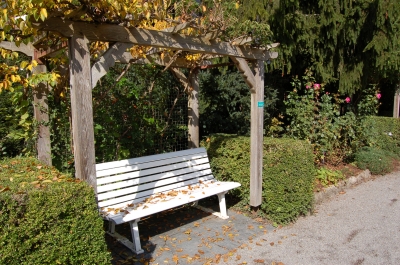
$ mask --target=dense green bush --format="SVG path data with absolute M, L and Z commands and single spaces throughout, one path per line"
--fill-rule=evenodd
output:
M 363 119 L 363 135 L 364 141 L 367 146 L 375 147 L 384 150 L 388 151 L 395 154 L 400 158 L 400 121 L 399 119 L 387 117 L 370 116 Z
M 369 169 L 372 174 L 384 174 L 393 171 L 393 165 L 392 160 L 396 157 L 393 153 L 380 149 L 373 147 L 362 147 L 359 151 L 355 153 L 355 162 L 357 166 L 361 169 Z
M 67 177 L 53 168 L 42 165 L 32 158 L 16 159 L 0 160 L 0 264 L 16 265 L 25 264 L 110 264 L 111 256 L 107 249 L 104 236 L 103 222 L 97 211 L 93 190 L 85 183 Z
M 288 139 L 264 138 L 263 179 L 263 201 L 261 207 L 261 211 L 267 215 L 269 219 L 277 223 L 285 224 L 295 220 L 300 214 L 305 214 L 311 209 L 313 200 L 313 184 L 315 176 L 315 168 L 313 162 L 312 146 L 305 141 Z M 250 138 L 231 135 L 222 135 L 218 134 L 211 137 L 202 144 L 206 146 L 214 174 L 219 180 L 240 182 L 243 186 L 232 191 L 232 194 L 237 196 L 244 202 L 248 203 L 250 191 Z

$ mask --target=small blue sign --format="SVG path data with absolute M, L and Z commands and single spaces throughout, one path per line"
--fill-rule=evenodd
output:
M 261 108 L 265 107 L 264 106 L 264 102 L 263 101 L 259 101 L 258 103 L 258 107 Z

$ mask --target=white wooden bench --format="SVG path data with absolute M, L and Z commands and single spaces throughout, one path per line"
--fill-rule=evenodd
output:
M 96 165 L 98 201 L 99 210 L 104 219 L 109 220 L 109 229 L 108 233 L 137 254 L 143 253 L 140 242 L 138 224 L 141 218 L 172 208 L 197 201 L 203 198 L 218 195 L 220 210 L 219 217 L 228 219 L 225 201 L 225 195 L 229 190 L 239 187 L 241 183 L 231 182 L 221 182 L 216 180 L 212 174 L 206 150 L 202 148 L 186 150 L 105 163 Z M 132 236 L 132 242 L 115 232 L 115 225 L 129 222 Z

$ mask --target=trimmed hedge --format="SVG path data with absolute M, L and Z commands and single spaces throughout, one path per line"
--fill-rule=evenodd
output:
M 52 167 L 48 167 L 41 164 L 34 158 L 15 158 L 0 161 L 0 264 L 16 265 L 25 264 L 111 264 L 111 256 L 108 251 L 104 236 L 103 221 L 98 213 L 93 190 L 87 184 L 65 176 Z
M 261 209 L 268 217 L 272 221 L 281 224 L 286 224 L 297 219 L 299 215 L 307 213 L 312 208 L 313 198 L 313 185 L 315 177 L 315 167 L 313 161 L 313 153 L 312 146 L 305 141 L 289 139 L 264 138 L 263 179 L 263 190 L 262 194 L 263 198 Z M 231 194 L 239 197 L 243 202 L 248 203 L 250 194 L 250 138 L 242 136 L 217 134 L 210 137 L 203 144 L 207 149 L 214 175 L 219 180 L 240 182 L 242 185 L 240 188 L 232 190 Z
M 389 173 L 394 169 L 393 162 L 394 157 L 393 153 L 380 149 L 372 147 L 364 147 L 355 153 L 354 159 L 358 168 L 365 170 L 365 169 L 369 169 L 371 173 L 375 175 Z
M 363 127 L 363 134 L 364 140 L 367 146 L 375 147 L 393 153 L 399 157 L 400 157 L 400 120 L 395 118 L 374 116 L 370 116 L 365 118 L 362 123 Z

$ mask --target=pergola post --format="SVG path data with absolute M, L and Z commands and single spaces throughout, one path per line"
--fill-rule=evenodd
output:
M 70 74 L 71 104 L 73 138 L 75 169 L 76 178 L 84 180 L 96 190 L 95 156 L 94 139 L 93 116 L 92 95 L 91 76 L 90 55 L 88 46 L 89 42 L 85 36 L 76 34 L 69 38 Z
M 261 205 L 262 201 L 262 183 L 263 161 L 263 135 L 264 127 L 263 129 L 264 109 L 264 61 L 260 60 L 257 60 L 255 71 L 255 86 L 253 90 L 251 90 L 251 143 L 250 176 L 250 205 L 253 207 L 257 207 Z
M 189 86 L 188 109 L 188 148 L 199 148 L 199 92 L 198 73 L 198 69 L 194 69 L 189 76 Z
M 398 86 L 395 93 L 394 98 L 393 115 L 394 118 L 399 118 L 400 99 L 400 90 L 399 86 Z
M 47 97 L 49 90 L 48 84 L 42 82 L 37 86 L 33 92 L 33 97 L 34 117 L 38 124 L 38 132 L 36 145 L 37 149 L 37 156 L 38 160 L 50 166 L 52 165 L 51 150 L 50 130 L 48 124 L 49 120 L 48 105 L 48 99 Z M 44 65 L 37 65 L 33 70 L 33 74 L 43 73 L 47 71 L 46 66 Z

